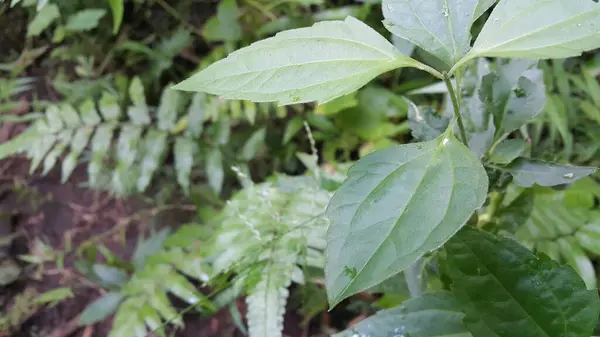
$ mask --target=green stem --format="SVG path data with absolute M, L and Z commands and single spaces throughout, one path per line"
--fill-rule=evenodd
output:
M 451 98 L 454 110 L 454 113 L 458 123 L 461 139 L 464 144 L 467 145 L 467 139 L 465 130 L 462 118 L 460 111 L 460 106 L 449 75 L 444 72 L 443 75 L 443 79 L 448 89 L 448 92 Z

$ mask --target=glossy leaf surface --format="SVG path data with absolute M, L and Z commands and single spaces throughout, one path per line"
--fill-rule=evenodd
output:
M 528 159 L 524 158 L 520 158 L 512 163 L 507 169 L 511 174 L 518 185 L 525 187 L 530 187 L 536 184 L 543 186 L 552 186 L 571 183 L 576 181 L 597 171 L 597 168 L 589 167 L 583 167 L 564 165 Z
M 600 311 L 600 301 L 595 290 L 589 291 L 574 270 L 567 266 L 561 266 L 544 255 L 538 257 L 512 239 L 497 237 L 473 228 L 466 227 L 454 236 L 445 246 L 447 257 L 447 271 L 453 282 L 452 291 L 467 308 L 467 315 L 475 319 L 479 319 L 483 325 L 500 337 L 524 336 L 537 337 L 586 337 L 591 335 Z

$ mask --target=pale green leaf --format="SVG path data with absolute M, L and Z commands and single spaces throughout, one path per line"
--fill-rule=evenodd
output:
M 511 174 L 518 185 L 525 187 L 530 187 L 536 184 L 543 186 L 551 186 L 572 183 L 597 171 L 597 168 L 591 167 L 583 167 L 557 164 L 523 158 L 521 158 L 511 163 L 506 169 Z
M 101 18 L 106 14 L 106 10 L 102 9 L 95 9 L 89 8 L 78 12 L 70 16 L 67 21 L 65 28 L 68 31 L 85 31 L 93 29 L 97 27 Z
M 222 96 L 227 99 L 240 99 L 261 102 L 276 101 L 281 105 L 314 101 L 324 103 L 340 96 L 353 92 L 383 72 L 404 66 L 422 66 L 415 61 L 399 53 L 388 41 L 367 25 L 352 17 L 348 17 L 345 21 L 334 21 L 318 23 L 311 27 L 281 32 L 274 37 L 260 41 L 230 54 L 227 58 L 212 65 L 197 74 L 175 86 L 177 90 L 200 91 Z
M 124 0 L 109 0 L 109 4 L 112 12 L 113 20 L 113 34 L 116 34 L 118 31 L 120 26 L 123 19 L 124 7 Z
M 265 142 L 266 132 L 266 128 L 261 128 L 253 133 L 246 142 L 243 147 L 241 152 L 241 156 L 244 160 L 249 161 L 253 159 L 259 151 Z
M 100 123 L 101 119 L 97 111 L 94 102 L 89 99 L 83 102 L 79 107 L 80 115 L 82 120 L 84 124 L 89 125 L 95 125 Z
M 56 137 L 49 135 L 44 135 L 38 138 L 33 142 L 28 150 L 28 156 L 31 160 L 30 169 L 30 174 L 32 174 L 38 167 L 47 154 L 54 146 L 56 141 Z
M 360 322 L 351 328 L 332 336 L 335 337 L 354 337 L 359 336 L 382 337 L 394 336 L 427 337 L 472 337 L 463 323 L 464 314 L 460 303 L 449 292 L 438 292 L 436 293 L 427 293 L 405 302 L 399 307 L 380 311 L 375 315 Z
M 105 120 L 114 120 L 118 119 L 121 113 L 121 109 L 119 103 L 118 97 L 110 92 L 104 91 L 99 102 L 99 109 L 102 116 Z
M 43 31 L 54 21 L 60 17 L 60 14 L 58 6 L 54 4 L 49 4 L 40 10 L 29 24 L 27 30 L 27 37 L 35 36 L 39 36 L 42 31 Z
M 121 286 L 127 281 L 128 277 L 127 273 L 120 269 L 102 264 L 94 264 L 92 268 L 94 273 L 101 281 L 110 286 Z
M 114 126 L 106 124 L 105 125 L 101 125 L 97 128 L 91 141 L 91 145 L 92 157 L 90 162 L 88 165 L 88 174 L 90 183 L 93 187 L 97 185 L 103 165 L 104 159 L 110 149 L 113 136 Z
M 594 1 L 548 0 L 502 0 L 494 9 L 483 28 L 467 58 L 471 58 L 479 56 L 540 59 L 555 58 L 565 58 L 580 55 L 582 52 L 600 47 L 600 4 Z
M 138 125 L 146 125 L 151 123 L 151 120 L 146 103 L 143 85 L 139 77 L 135 77 L 132 81 L 129 87 L 129 98 L 133 104 L 133 106 L 128 107 L 128 115 L 132 122 Z
M 217 148 L 214 148 L 209 151 L 208 156 L 205 163 L 205 169 L 208 180 L 210 186 L 216 194 L 220 194 L 223 185 L 224 175 L 221 151 Z
M 151 304 L 165 321 L 168 321 L 178 326 L 183 326 L 183 322 L 181 317 L 173 307 L 170 302 L 168 298 L 164 292 L 157 292 L 149 298 Z
M 147 187 L 152 179 L 154 173 L 160 165 L 167 145 L 168 132 L 150 129 L 145 136 L 143 141 L 144 153 L 144 157 L 141 162 L 141 170 L 140 175 L 137 181 L 137 187 L 140 192 L 144 191 Z
M 101 297 L 97 300 L 88 305 L 81 315 L 78 322 L 82 325 L 89 325 L 103 320 L 115 311 L 124 297 L 122 293 L 111 292 Z
M 333 197 L 327 209 L 327 216 L 331 222 L 327 236 L 327 250 L 326 283 L 329 301 L 332 306 L 351 295 L 375 285 L 400 272 L 426 253 L 439 247 L 463 226 L 475 210 L 481 207 L 486 198 L 488 186 L 488 177 L 478 158 L 451 134 L 446 134 L 427 142 L 403 145 L 385 150 L 376 151 L 362 159 L 349 170 L 347 179 Z
M 76 166 L 78 158 L 83 151 L 86 147 L 93 130 L 88 128 L 79 128 L 75 133 L 72 139 L 71 144 L 71 150 L 62 163 L 62 175 L 61 180 L 64 184 L 70 176 Z
M 196 93 L 193 97 L 187 113 L 188 131 L 191 136 L 197 138 L 202 135 L 205 119 L 207 100 L 206 94 L 202 93 Z
M 452 281 L 452 291 L 460 302 L 465 306 L 467 315 L 480 321 L 491 331 L 501 337 L 525 336 L 532 337 L 589 337 L 596 325 L 600 309 L 600 302 L 596 290 L 587 291 L 584 283 L 570 267 L 561 266 L 544 255 L 537 256 L 511 239 L 498 237 L 470 227 L 466 227 L 445 244 L 447 271 Z
M 470 48 L 471 38 L 470 32 L 472 23 L 486 10 L 495 3 L 495 0 L 431 0 L 427 1 L 413 0 L 384 0 L 382 4 L 385 27 L 396 35 L 415 44 L 441 60 L 450 68 L 466 55 Z
M 597 288 L 597 278 L 594 266 L 582 248 L 577 243 L 576 238 L 572 237 L 564 237 L 557 240 L 558 250 L 564 259 L 579 275 L 585 283 L 587 288 L 591 290 Z
M 74 107 L 68 104 L 61 104 L 59 108 L 59 113 L 62 119 L 67 127 L 72 128 L 79 126 L 81 124 L 81 120 L 79 114 L 75 109 Z
M 181 99 L 181 93 L 168 88 L 163 91 L 161 96 L 160 103 L 157 114 L 158 120 L 158 127 L 162 130 L 168 131 L 175 127 L 177 120 Z
M 60 131 L 64 128 L 64 124 L 63 120 L 61 116 L 60 107 L 56 105 L 50 105 L 46 110 L 46 116 L 48 128 L 49 131 L 54 133 Z
M 525 152 L 529 145 L 524 139 L 520 138 L 514 139 L 508 139 L 503 141 L 495 147 L 492 153 L 489 158 L 491 162 L 499 164 L 509 164 L 519 157 Z
M 296 116 L 288 122 L 284 131 L 282 143 L 284 145 L 290 142 L 295 135 L 304 127 L 303 120 L 300 116 Z
M 283 318 L 289 292 L 287 288 L 291 283 L 289 267 L 284 264 L 280 266 L 273 266 L 269 268 L 261 273 L 260 281 L 247 297 L 246 302 L 248 306 L 248 315 L 247 313 L 249 337 L 259 337 L 263 336 L 276 337 L 282 337 L 283 323 Z
M 256 103 L 249 101 L 243 101 L 243 107 L 244 113 L 247 119 L 250 123 L 250 124 L 254 125 L 256 119 L 257 107 Z
M 135 161 L 139 154 L 138 144 L 143 130 L 139 127 L 131 125 L 124 125 L 121 129 L 116 148 L 116 153 L 117 167 L 112 178 L 112 182 L 115 189 L 120 193 L 125 193 L 132 177 L 130 169 Z
M 177 173 L 177 181 L 187 194 L 189 190 L 190 180 L 190 175 L 194 162 L 194 155 L 196 151 L 196 144 L 192 139 L 184 137 L 178 137 L 175 142 L 174 148 L 175 162 L 175 166 Z
M 73 134 L 72 130 L 68 129 L 63 131 L 58 134 L 57 138 L 57 142 L 53 149 L 48 153 L 44 159 L 43 166 L 43 171 L 42 175 L 46 175 L 55 165 L 58 159 L 58 158 L 69 145 L 71 141 Z

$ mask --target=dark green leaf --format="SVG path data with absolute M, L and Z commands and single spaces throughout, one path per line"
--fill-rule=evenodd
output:
M 349 296 L 379 283 L 406 268 L 426 253 L 439 247 L 464 225 L 475 210 L 481 207 L 486 198 L 488 186 L 488 178 L 480 161 L 451 134 L 445 134 L 438 138 L 427 142 L 403 145 L 380 151 L 376 151 L 362 159 L 349 170 L 347 179 L 333 197 L 327 209 L 327 216 L 331 222 L 327 236 L 327 251 L 326 282 L 329 301 L 332 306 Z M 352 275 L 346 270 L 356 270 Z
M 570 267 L 559 265 L 544 255 L 536 256 L 524 247 L 511 239 L 497 237 L 467 226 L 444 245 L 447 255 L 447 271 L 453 282 L 452 291 L 465 306 L 467 315 L 480 321 L 500 337 L 526 336 L 531 337 L 586 337 L 591 335 L 600 313 L 600 301 L 596 290 L 588 291 L 584 283 Z
M 396 336 L 413 337 L 443 337 L 447 336 L 458 337 L 470 337 L 471 335 L 463 323 L 464 314 L 460 303 L 449 292 L 425 293 L 418 297 L 407 301 L 397 308 L 382 310 L 375 315 L 360 322 L 351 328 L 335 335 L 332 337 L 354 337 L 359 336 L 382 337 Z
M 90 325 L 103 320 L 115 311 L 123 298 L 123 293 L 118 293 L 112 292 L 107 294 L 88 305 L 81 315 L 79 321 L 80 325 Z
M 543 186 L 556 186 L 556 185 L 572 183 L 597 171 L 597 168 L 589 167 L 583 167 L 564 165 L 534 160 L 523 158 L 519 158 L 505 169 L 510 172 L 517 184 L 524 187 L 530 187 L 536 184 Z

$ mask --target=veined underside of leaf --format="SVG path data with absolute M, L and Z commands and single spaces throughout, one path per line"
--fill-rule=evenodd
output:
M 460 63 L 479 56 L 523 58 L 537 59 L 562 58 L 577 56 L 583 52 L 600 47 L 600 3 L 590 0 L 502 0 L 494 9 L 477 39 L 471 51 Z
M 484 169 L 477 157 L 451 134 L 446 134 L 427 142 L 403 145 L 373 153 L 362 159 L 349 170 L 348 178 L 332 198 L 327 210 L 327 216 L 331 222 L 327 236 L 327 248 L 326 283 L 329 300 L 332 306 L 349 296 L 379 283 L 403 270 L 424 254 L 439 247 L 463 226 L 477 208 L 481 207 L 486 197 L 488 186 L 488 178 Z
M 264 102 L 276 101 L 281 105 L 314 101 L 322 103 L 355 91 L 380 74 L 396 68 L 410 65 L 424 67 L 420 63 L 399 53 L 393 45 L 371 28 L 357 19 L 349 16 L 345 21 L 329 21 L 317 23 L 311 27 L 284 31 L 271 38 L 260 41 L 239 50 L 188 79 L 176 85 L 174 89 L 190 91 L 200 91 L 218 95 L 226 99 L 237 99 Z
M 494 4 L 496 0 L 384 0 L 382 6 L 385 19 L 384 24 L 390 32 L 417 45 L 438 58 L 451 67 L 461 59 L 470 50 L 471 38 L 470 30 L 474 21 L 478 18 L 490 7 Z

